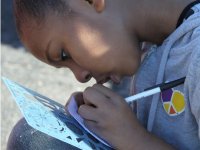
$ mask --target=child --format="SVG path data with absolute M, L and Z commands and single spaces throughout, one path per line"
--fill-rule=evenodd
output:
M 83 99 L 83 104 L 79 106 L 78 112 L 83 118 L 87 127 L 101 137 L 102 137 L 115 148 L 128 150 L 137 149 L 200 149 L 200 133 L 199 129 L 200 123 L 200 35 L 200 6 L 199 1 L 189 0 L 111 0 L 28 0 L 14 0 L 16 21 L 20 37 L 25 46 L 40 60 L 56 67 L 65 67 L 70 68 L 79 82 L 86 82 L 92 77 L 96 79 L 97 83 L 93 86 L 88 88 L 82 93 Z M 147 88 L 159 83 L 174 80 L 186 76 L 186 80 L 184 84 L 163 92 L 161 95 L 158 94 L 139 100 L 132 111 L 123 98 L 118 95 L 107 88 L 101 85 L 111 79 L 115 83 L 119 83 L 122 77 L 135 75 L 136 73 L 134 89 L 135 94 L 140 92 Z M 38 143 L 31 141 L 30 137 L 34 139 L 34 135 L 29 136 L 30 130 L 25 131 L 31 142 L 32 148 L 27 146 L 28 140 L 16 141 L 24 129 L 23 123 L 19 123 L 12 133 L 8 145 L 8 149 L 18 146 L 20 150 L 25 149 L 33 149 L 33 145 Z M 159 45 L 150 49 L 143 62 L 140 66 L 141 51 L 139 44 L 144 41 Z M 52 144 L 58 142 L 51 139 L 48 143 L 43 142 L 39 143 L 41 149 L 51 143 L 52 149 L 67 149 L 65 144 Z M 48 139 L 44 136 L 41 136 L 40 141 Z

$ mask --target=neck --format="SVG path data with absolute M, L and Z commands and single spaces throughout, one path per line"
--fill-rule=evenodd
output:
M 194 0 L 150 0 L 152 1 L 146 0 L 124 0 L 123 8 L 123 16 L 124 20 L 123 21 L 128 32 L 133 34 L 131 35 L 134 36 L 141 42 L 146 41 L 157 44 L 161 44 L 165 38 L 175 30 L 178 19 L 181 13 L 186 6 Z

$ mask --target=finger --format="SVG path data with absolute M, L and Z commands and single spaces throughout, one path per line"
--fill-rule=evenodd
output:
M 72 98 L 73 97 L 74 97 L 76 101 L 78 106 L 79 106 L 84 103 L 83 99 L 82 92 L 76 92 L 72 93 L 69 99 L 68 99 L 66 104 L 65 105 L 66 109 L 69 103 Z
M 83 93 L 81 92 L 79 92 L 75 94 L 74 97 L 74 98 L 76 102 L 78 107 L 84 104 Z
M 94 105 L 96 107 L 102 107 L 102 105 L 107 105 L 108 103 L 108 101 L 105 95 L 100 92 L 94 88 L 92 87 L 88 87 L 83 93 L 83 98 L 85 103 L 89 105 Z
M 97 109 L 91 106 L 87 105 L 81 105 L 78 110 L 78 112 L 80 115 L 82 117 L 87 120 L 94 121 L 94 122 L 98 122 L 99 114 L 98 116 Z
M 84 120 L 84 124 L 88 129 L 94 133 L 96 133 L 98 130 L 98 123 L 93 121 L 88 120 Z
M 105 97 L 107 97 L 108 99 L 112 99 L 110 98 L 115 99 L 121 97 L 118 95 L 110 89 L 100 84 L 94 84 L 93 87 L 94 88 L 98 91 L 105 95 Z

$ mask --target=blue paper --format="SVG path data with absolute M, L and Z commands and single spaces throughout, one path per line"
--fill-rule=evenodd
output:
M 65 107 L 60 104 L 50 99 L 35 92 L 16 83 L 6 78 L 3 78 L 4 83 L 5 83 L 12 94 L 24 117 L 29 125 L 36 129 L 53 137 L 83 150 L 107 150 L 111 149 L 96 139 L 82 128 L 77 122 L 77 121 L 66 113 L 64 108 Z

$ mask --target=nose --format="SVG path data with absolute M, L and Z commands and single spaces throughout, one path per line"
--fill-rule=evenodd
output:
M 76 68 L 75 66 L 72 68 L 70 68 L 72 71 L 77 80 L 82 83 L 88 82 L 92 77 L 91 73 L 88 71 L 82 68 L 81 67 L 76 65 Z

